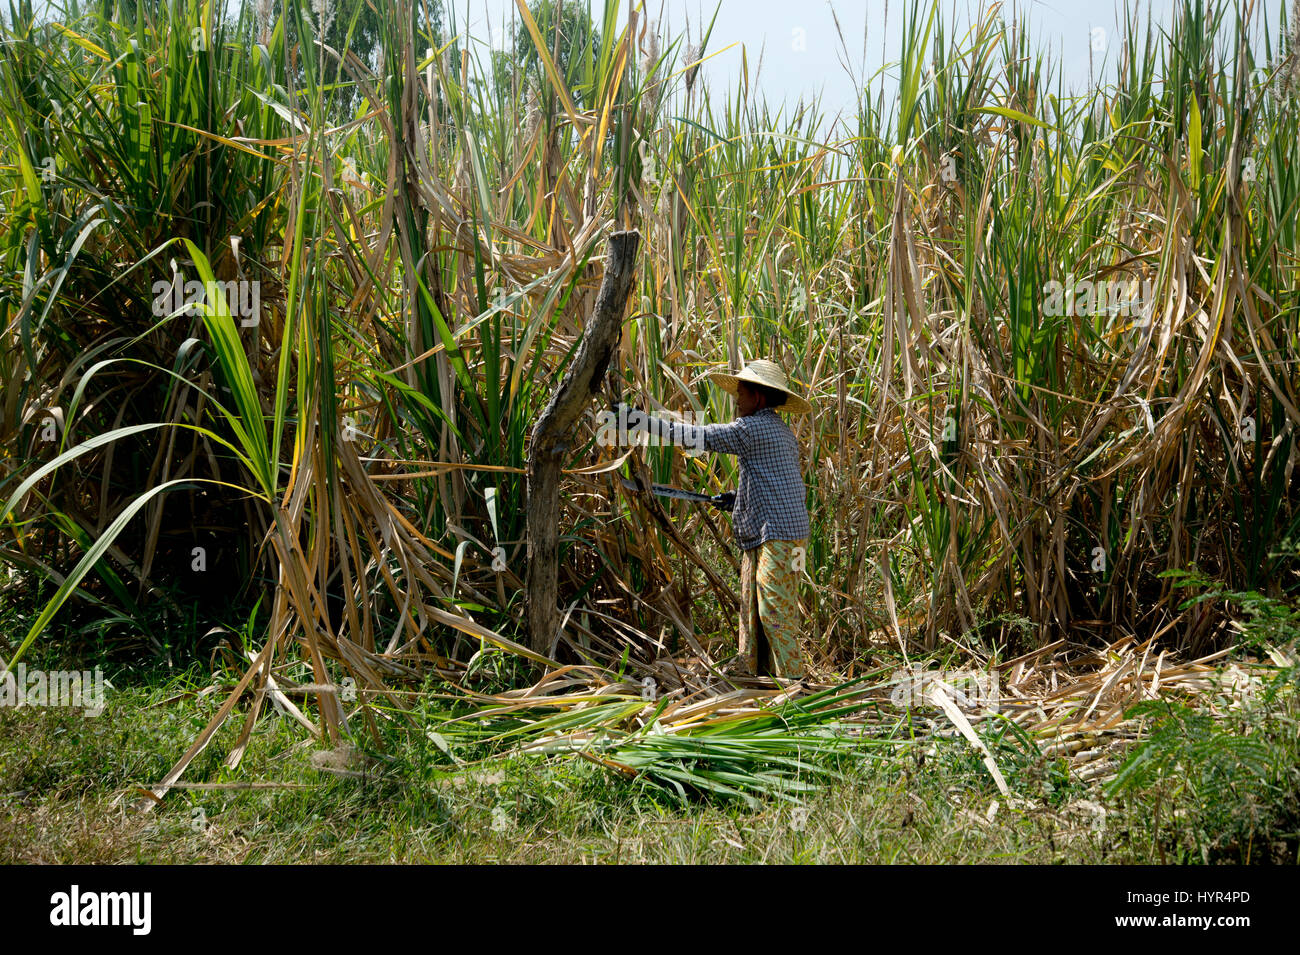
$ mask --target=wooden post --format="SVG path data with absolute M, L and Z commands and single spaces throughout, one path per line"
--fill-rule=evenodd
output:
M 603 278 L 591 318 L 586 325 L 572 362 L 533 430 L 527 456 L 526 493 L 527 562 L 526 575 L 527 623 L 531 648 L 548 655 L 559 631 L 558 586 L 559 482 L 577 424 L 587 404 L 597 392 L 619 342 L 627 299 L 633 286 L 640 235 L 636 230 L 611 233 Z

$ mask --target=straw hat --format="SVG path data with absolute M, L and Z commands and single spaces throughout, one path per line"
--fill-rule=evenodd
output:
M 809 414 L 813 409 L 809 402 L 791 390 L 784 370 L 774 362 L 762 359 L 756 359 L 745 366 L 742 371 L 735 375 L 721 372 L 713 372 L 709 376 L 712 381 L 729 394 L 736 396 L 738 392 L 737 383 L 741 381 L 751 384 L 763 385 L 782 392 L 787 396 L 786 401 L 775 409 L 792 414 Z

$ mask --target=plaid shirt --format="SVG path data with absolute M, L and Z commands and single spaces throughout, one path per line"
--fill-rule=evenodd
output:
M 742 552 L 772 540 L 802 540 L 809 537 L 809 521 L 805 502 L 806 492 L 800 469 L 798 443 L 791 429 L 774 410 L 766 408 L 730 423 L 695 426 L 649 417 L 647 424 L 651 434 L 659 434 L 670 443 L 738 456 L 739 478 L 732 518 L 735 537 Z

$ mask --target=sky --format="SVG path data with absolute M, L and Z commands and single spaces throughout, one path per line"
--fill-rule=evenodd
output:
M 824 113 L 852 115 L 861 78 L 872 76 L 883 65 L 896 64 L 900 56 L 905 9 L 917 1 L 924 10 L 931 0 L 645 0 L 645 8 L 664 36 L 688 34 L 695 43 L 716 11 L 716 19 L 701 73 L 710 89 L 735 88 L 747 59 L 751 82 L 772 106 L 820 97 Z M 1067 91 L 1086 91 L 1117 59 L 1125 35 L 1120 25 L 1125 0 L 1006 0 L 1001 6 L 1007 17 L 1013 8 L 1029 21 L 1034 50 L 1046 53 L 1061 66 Z M 506 44 L 516 0 L 443 0 L 445 9 L 454 12 L 455 30 L 467 30 L 473 39 L 502 50 Z M 945 22 L 958 26 L 951 35 L 959 38 L 989 0 L 938 0 Z M 1281 0 L 1235 0 L 1253 6 L 1257 51 L 1262 54 L 1262 34 L 1266 24 L 1276 47 Z M 1128 0 L 1159 26 L 1169 27 L 1182 0 Z M 620 0 L 623 24 L 632 0 Z M 586 0 L 594 12 L 603 7 L 604 0 Z M 232 8 L 249 0 L 224 0 Z M 59 4 L 36 0 L 38 9 Z
M 740 75 L 743 46 L 751 73 L 763 58 L 757 85 L 771 105 L 784 100 L 791 104 L 820 93 L 824 111 L 853 110 L 859 78 L 899 59 L 904 10 L 913 0 L 671 0 L 646 0 L 647 13 L 674 37 L 688 31 L 696 41 L 716 8 L 718 14 L 707 52 L 717 54 L 701 68 L 711 89 L 736 84 Z M 1035 39 L 1033 48 L 1050 54 L 1062 66 L 1066 88 L 1081 91 L 1092 85 L 1090 74 L 1100 77 L 1103 63 L 1116 61 L 1124 34 L 1119 26 L 1124 6 L 1112 0 L 1019 0 L 1013 5 L 1026 16 Z M 501 49 L 505 41 L 514 0 L 447 0 L 461 29 L 468 19 L 470 35 Z M 960 24 L 959 37 L 981 8 L 979 0 L 939 0 L 946 22 Z M 1181 0 L 1144 0 L 1139 7 L 1156 23 L 1168 27 Z M 1255 28 L 1261 31 L 1265 19 L 1275 39 L 1281 0 L 1256 0 Z M 837 18 L 845 41 L 836 30 Z M 1013 4 L 1002 7 L 1009 14 Z

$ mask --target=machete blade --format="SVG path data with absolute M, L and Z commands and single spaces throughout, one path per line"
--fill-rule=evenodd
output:
M 719 498 L 714 496 L 690 491 L 662 484 L 652 484 L 647 490 L 654 495 L 716 505 L 719 505 Z M 624 488 L 634 492 L 643 492 L 634 480 L 622 476 L 620 480 Z

